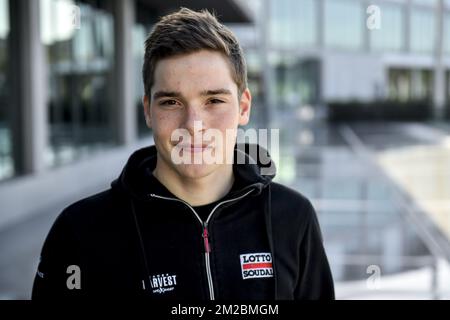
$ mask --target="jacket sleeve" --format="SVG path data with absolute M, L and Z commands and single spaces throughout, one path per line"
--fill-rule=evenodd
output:
M 80 275 L 79 281 L 81 281 L 81 269 L 77 245 L 64 211 L 55 221 L 44 243 L 41 254 L 32 290 L 32 299 L 42 299 L 71 297 L 79 295 L 81 286 L 77 284 L 76 276 Z M 79 270 L 74 270 L 74 266 L 80 268 Z
M 307 209 L 308 213 L 306 226 L 300 244 L 300 274 L 299 281 L 295 290 L 295 299 L 299 299 L 314 300 L 318 299 L 333 300 L 335 297 L 333 279 L 323 244 L 322 236 L 316 213 L 310 202 L 308 201 Z

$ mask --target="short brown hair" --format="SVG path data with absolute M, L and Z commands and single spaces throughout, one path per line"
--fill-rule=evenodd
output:
M 142 71 L 145 93 L 149 97 L 151 93 L 151 88 L 154 82 L 154 73 L 156 64 L 159 60 L 180 54 L 187 54 L 204 49 L 216 51 L 222 53 L 228 58 L 231 69 L 232 78 L 237 84 L 239 97 L 247 87 L 247 74 L 245 61 L 243 53 L 238 41 L 233 33 L 226 27 L 218 21 L 216 17 L 207 10 L 203 10 L 198 12 L 182 7 L 179 11 L 162 17 L 159 22 L 155 25 L 145 42 L 145 49 L 144 62 Z

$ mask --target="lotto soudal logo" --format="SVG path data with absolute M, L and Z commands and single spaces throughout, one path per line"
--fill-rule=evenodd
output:
M 160 294 L 164 293 L 168 291 L 173 291 L 177 283 L 176 280 L 176 275 L 162 274 L 157 274 L 159 275 L 154 275 L 150 277 L 150 283 L 153 290 L 153 293 L 160 293 Z
M 273 277 L 272 258 L 270 253 L 251 253 L 249 254 L 241 254 L 240 257 L 242 275 L 243 279 L 258 278 Z

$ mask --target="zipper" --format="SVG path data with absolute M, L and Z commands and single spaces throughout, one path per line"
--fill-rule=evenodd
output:
M 205 258 L 205 263 L 207 276 L 210 299 L 215 301 L 214 294 L 214 289 L 213 285 L 212 278 L 210 263 L 210 255 L 211 249 L 209 243 L 209 236 L 207 227 L 207 223 L 204 223 L 203 228 L 203 233 L 202 235 L 204 240 L 205 254 L 204 252 Z
M 253 189 L 238 197 L 226 200 L 219 203 L 214 207 L 208 216 L 206 221 L 203 221 L 198 214 L 190 204 L 180 199 L 162 196 L 151 193 L 150 196 L 156 198 L 184 203 L 187 207 L 188 206 L 202 226 L 202 235 L 204 247 L 204 252 L 206 271 L 207 276 L 210 300 L 215 300 L 214 293 L 214 288 L 212 279 L 212 275 L 210 263 L 210 259 L 211 247 L 209 241 L 208 224 L 212 216 L 218 207 L 226 203 L 242 199 L 253 191 Z

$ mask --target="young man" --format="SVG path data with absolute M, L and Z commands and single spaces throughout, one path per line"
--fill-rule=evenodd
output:
M 248 123 L 251 109 L 251 95 L 246 82 L 246 68 L 242 51 L 234 35 L 206 11 L 198 12 L 183 9 L 164 17 L 156 24 L 146 43 L 143 73 L 145 87 L 144 110 L 148 126 L 153 129 L 155 145 L 139 150 L 132 154 L 121 174 L 108 190 L 77 202 L 64 210 L 54 224 L 45 242 L 33 289 L 33 298 L 72 296 L 140 295 L 156 299 L 334 299 L 334 293 L 332 277 L 324 250 L 318 221 L 311 203 L 299 193 L 272 181 L 274 174 L 262 174 L 261 154 L 269 157 L 265 149 L 259 149 L 256 158 L 238 148 L 236 142 L 237 127 Z M 208 155 L 216 161 L 206 161 Z

